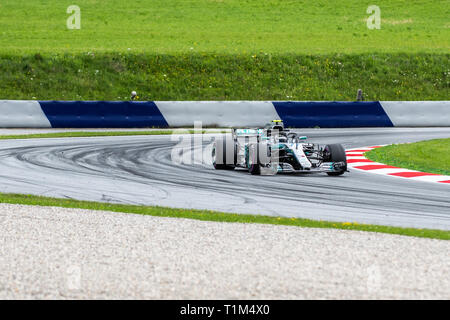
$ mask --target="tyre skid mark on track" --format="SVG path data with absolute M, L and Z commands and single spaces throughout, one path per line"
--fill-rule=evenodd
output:
M 316 184 L 315 190 L 308 189 L 307 191 L 301 192 L 297 190 L 293 191 L 290 186 L 282 183 L 275 189 L 287 197 L 273 194 L 274 188 L 269 188 L 265 189 L 263 185 L 256 185 L 253 190 L 249 190 L 246 183 L 236 185 L 236 182 L 229 181 L 234 185 L 228 193 L 236 197 L 236 192 L 242 191 L 254 191 L 255 194 L 275 196 L 280 199 L 290 199 L 290 196 L 297 196 L 299 200 L 311 200 L 311 194 L 315 194 L 318 200 L 329 199 L 329 191 L 334 187 L 327 184 Z M 116 163 L 116 168 L 131 174 L 136 177 L 144 178 L 139 183 L 147 184 L 148 180 L 151 179 L 163 183 L 182 185 L 189 187 L 205 187 L 211 190 L 218 191 L 225 193 L 221 186 L 199 185 L 199 181 L 192 182 L 189 178 L 182 182 L 179 174 L 175 173 L 171 175 L 174 179 L 168 177 L 162 178 L 157 174 L 145 173 L 147 172 L 135 169 L 131 169 L 126 165 Z M 82 161 L 86 155 L 92 155 L 93 150 L 76 154 L 70 159 L 80 168 L 86 170 L 70 170 L 73 172 L 85 175 L 87 170 L 91 176 L 93 170 L 97 174 L 111 176 L 111 172 L 105 174 L 104 170 L 86 166 Z M 17 157 L 22 161 L 26 161 L 35 165 L 58 170 L 67 171 L 67 168 L 60 168 L 42 163 L 31 158 L 25 158 L 21 155 Z M 359 188 L 348 188 L 347 186 L 346 190 L 355 193 L 367 194 L 369 193 L 373 195 L 373 190 L 362 190 Z M 142 159 L 141 155 L 136 155 L 128 160 L 137 164 L 139 162 L 132 159 Z M 116 158 L 123 158 L 124 152 L 118 152 L 115 148 Z M 207 173 L 217 177 L 217 172 L 213 170 L 208 170 Z M 179 171 L 185 171 L 190 166 L 179 166 Z M 365 202 L 355 201 L 346 200 L 358 205 Z M 377 194 L 388 195 L 387 192 L 378 191 Z M 140 145 L 139 153 L 146 149 Z M 76 150 L 80 148 L 65 149 L 66 155 L 68 150 Z M 306 194 L 306 198 L 301 198 L 299 194 Z M 121 176 L 114 175 L 114 177 L 121 178 Z M 240 171 L 234 174 L 242 174 Z M 153 150 L 153 148 L 148 148 L 149 150 Z M 108 157 L 103 158 L 108 160 Z M 340 187 L 337 189 L 343 189 Z
M 297 190 L 293 191 L 289 185 L 280 182 L 277 188 L 265 188 L 265 185 L 257 185 L 251 188 L 245 183 L 237 185 L 231 181 L 228 183 L 233 183 L 232 187 L 225 191 L 222 186 L 214 186 L 208 185 L 208 180 L 200 184 L 198 180 L 194 182 L 189 179 L 182 181 L 179 173 L 172 174 L 173 178 L 167 177 L 163 180 L 160 175 L 150 174 L 137 169 L 130 169 L 129 165 L 115 163 L 115 168 L 122 172 L 126 172 L 140 178 L 137 182 L 143 184 L 150 184 L 155 188 L 155 183 L 150 183 L 149 178 L 160 183 L 205 189 L 225 194 L 241 199 L 244 203 L 255 202 L 250 197 L 239 196 L 240 192 L 244 191 L 249 192 L 253 195 L 268 196 L 274 199 L 283 200 L 292 200 L 292 197 L 296 197 L 296 199 L 310 203 L 317 203 L 333 205 L 339 205 L 343 207 L 354 208 L 358 208 L 361 204 L 370 205 L 367 200 L 360 200 L 348 198 L 344 200 L 347 202 L 344 204 L 339 200 L 333 200 L 329 199 L 329 190 L 332 186 L 325 184 L 318 184 L 312 189 L 301 191 Z M 55 155 L 61 160 L 68 160 L 68 164 L 76 164 L 76 166 L 71 165 L 71 173 L 92 175 L 93 172 L 98 175 L 107 176 L 113 176 L 120 179 L 123 176 L 114 174 L 111 171 L 105 174 L 104 170 L 94 168 L 97 163 L 85 158 L 89 156 L 93 159 L 98 160 L 102 158 L 104 162 L 103 165 L 113 169 L 106 161 L 111 157 L 105 156 L 100 156 L 103 154 L 114 153 L 114 157 L 121 159 L 126 158 L 136 164 L 146 164 L 134 159 L 143 159 L 142 154 L 149 151 L 155 152 L 154 147 L 143 148 L 139 144 L 138 154 L 128 153 L 128 159 L 126 151 L 115 148 L 113 152 L 109 149 L 103 149 L 103 152 L 99 155 L 94 157 L 96 150 L 90 148 L 86 151 L 86 146 L 73 147 L 60 150 L 53 150 L 48 154 Z M 16 154 L 17 159 L 39 166 L 54 170 L 67 171 L 65 167 L 58 168 L 53 165 L 47 165 L 48 162 L 40 161 L 27 154 Z M 362 195 L 373 194 L 373 190 L 370 192 L 362 191 L 357 188 L 346 188 L 346 190 Z M 190 168 L 189 166 L 179 166 L 177 170 L 183 172 Z M 210 169 L 205 172 L 210 175 L 216 176 L 217 172 Z M 377 203 L 372 203 L 373 208 L 380 210 Z M 164 148 L 159 148 L 158 151 L 164 154 L 163 149 L 169 149 L 165 145 Z M 410 201 L 400 201 L 397 199 L 396 203 L 410 203 Z M 94 167 L 85 165 L 91 162 Z M 162 157 L 167 161 L 171 157 Z M 236 172 L 233 174 L 243 174 L 243 172 Z M 33 151 L 37 150 L 34 148 L 29 148 Z M 78 167 L 78 171 L 73 169 Z M 60 156 L 64 153 L 64 157 Z M 335 188 L 338 190 L 343 188 Z M 274 189 L 278 192 L 274 193 Z
M 399 220 L 408 216 L 412 219 L 421 219 L 426 218 L 447 221 L 450 217 L 445 213 L 450 211 L 450 204 L 440 192 L 432 194 L 424 194 L 406 186 L 398 190 L 387 190 L 372 183 L 353 184 L 351 175 L 333 178 L 320 175 L 285 174 L 272 177 L 256 177 L 248 175 L 245 170 L 218 172 L 209 164 L 181 165 L 172 163 L 171 150 L 176 142 L 157 140 L 142 140 L 136 141 L 132 139 L 119 141 L 97 141 L 93 143 L 75 140 L 69 144 L 45 144 L 45 147 L 33 145 L 28 147 L 4 149 L 0 150 L 0 157 L 18 159 L 14 162 L 1 160 L 6 170 L 8 165 L 39 171 L 49 177 L 58 170 L 60 176 L 64 173 L 76 179 L 92 179 L 94 184 L 88 186 L 87 190 L 74 191 L 73 185 L 65 186 L 61 181 L 55 180 L 48 186 L 58 190 L 58 194 L 72 198 L 82 197 L 90 192 L 107 194 L 106 202 L 149 204 L 145 197 L 146 190 L 155 190 L 155 197 L 171 198 L 175 186 L 179 188 L 177 192 L 198 192 L 193 190 L 204 191 L 223 196 L 233 204 L 222 211 L 263 214 L 291 215 L 265 204 L 258 210 L 233 210 L 241 205 L 259 203 L 259 199 L 267 198 L 276 203 L 285 203 L 298 208 L 299 216 L 309 216 L 305 212 L 317 205 L 330 208 L 337 207 L 350 213 L 363 208 L 369 214 L 382 219 L 389 216 L 393 220 Z M 34 175 L 21 181 L 27 184 L 44 184 Z M 122 182 L 135 189 L 135 197 L 126 196 L 134 194 L 126 188 L 122 189 Z M 94 183 L 98 180 L 107 181 L 104 191 Z M 388 206 L 380 206 L 379 198 L 384 198 Z M 207 142 L 201 148 L 208 148 Z M 115 183 L 118 190 L 113 190 Z M 216 182 L 217 177 L 222 182 Z

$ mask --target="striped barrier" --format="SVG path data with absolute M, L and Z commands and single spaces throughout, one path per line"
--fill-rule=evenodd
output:
M 35 128 L 42 127 L 65 128 L 128 128 L 161 127 L 192 127 L 195 121 L 201 121 L 204 127 L 245 127 L 262 126 L 273 119 L 282 119 L 286 126 L 303 128 L 312 127 L 332 128 L 347 127 L 407 127 L 450 126 L 450 101 L 379 101 L 369 102 L 281 101 L 157 101 L 142 102 L 138 101 L 38 101 L 0 100 L 0 127 L 22 127 Z

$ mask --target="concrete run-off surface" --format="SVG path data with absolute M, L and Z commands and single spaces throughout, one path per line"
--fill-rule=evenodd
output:
M 254 224 L 221 223 L 73 209 L 0 204 L 0 299 L 65 299 L 69 298 L 94 299 L 106 298 L 183 299 L 399 299 L 450 299 L 450 241 L 445 241 L 363 232 L 327 229 L 316 229 Z

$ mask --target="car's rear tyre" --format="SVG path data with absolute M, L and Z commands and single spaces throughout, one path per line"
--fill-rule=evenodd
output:
M 334 162 L 345 162 L 345 166 L 341 171 L 333 172 L 328 172 L 326 173 L 330 176 L 339 176 L 343 174 L 344 174 L 347 169 L 347 162 L 346 155 L 344 147 L 340 144 L 329 144 L 331 145 L 326 145 L 324 151 L 328 154 L 328 158 L 327 161 Z
M 271 163 L 271 151 L 269 145 L 264 143 L 258 143 L 254 144 L 248 144 L 248 150 L 247 167 L 249 171 L 252 175 L 257 175 L 261 174 L 261 166 L 268 167 Z
M 249 145 L 248 153 L 248 170 L 250 174 L 255 175 L 260 175 L 261 171 L 261 168 L 259 158 L 259 144 L 252 144 L 254 145 Z
M 216 170 L 234 170 L 236 161 L 236 148 L 234 141 L 231 139 L 227 139 L 223 136 L 216 138 L 212 151 L 212 159 L 213 165 Z

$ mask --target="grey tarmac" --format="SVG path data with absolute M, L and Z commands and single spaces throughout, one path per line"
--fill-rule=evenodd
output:
M 155 205 L 185 208 L 207 209 L 229 212 L 305 218 L 345 222 L 352 222 L 423 228 L 450 229 L 450 185 L 387 177 L 363 172 L 352 171 L 340 177 L 330 177 L 324 174 L 281 174 L 274 176 L 251 176 L 245 170 L 225 171 L 215 171 L 210 163 L 209 152 L 215 134 L 205 134 L 203 142 L 189 148 L 188 153 L 201 148 L 205 161 L 191 164 L 177 164 L 172 161 L 173 148 L 181 141 L 170 136 L 140 136 L 4 140 L 0 142 L 0 192 L 23 193 L 55 197 L 143 205 Z M 297 131 L 310 137 L 309 141 L 319 143 L 341 143 L 348 148 L 450 137 L 450 128 L 362 128 L 358 129 L 306 129 Z

